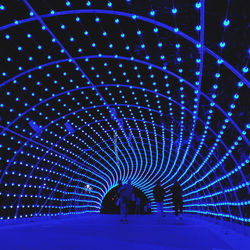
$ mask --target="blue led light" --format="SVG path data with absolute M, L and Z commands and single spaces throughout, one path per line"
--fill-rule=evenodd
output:
M 201 8 L 201 2 L 196 2 L 195 6 L 197 9 Z
M 151 16 L 155 16 L 155 14 L 156 14 L 154 10 L 151 10 L 150 13 Z
M 223 21 L 223 25 L 226 27 L 229 26 L 230 22 L 228 19 L 226 19 Z
M 177 12 L 177 10 L 178 9 L 174 8 L 171 10 L 173 14 L 176 14 Z
M 224 48 L 226 44 L 224 43 L 226 42 L 220 42 L 219 46 L 222 48 Z
M 242 68 L 242 71 L 243 73 L 247 73 L 249 71 L 248 66 L 247 68 L 246 66 Z

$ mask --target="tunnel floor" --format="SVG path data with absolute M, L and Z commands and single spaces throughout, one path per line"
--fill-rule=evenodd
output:
M 250 241 L 249 237 L 232 229 L 219 224 L 212 223 L 198 218 L 188 216 L 184 216 L 182 221 L 178 220 L 172 215 L 168 215 L 162 219 L 155 215 L 130 215 L 128 223 L 120 223 L 120 215 L 82 215 L 69 218 L 56 218 L 24 224 L 10 225 L 1 225 L 0 230 L 1 250 L 37 250 L 44 249 L 49 250 L 66 249 L 64 250 L 86 249 L 91 250 L 114 249 L 159 250 L 195 249 L 204 250 L 219 250 L 236 249 L 245 250 L 249 249 Z

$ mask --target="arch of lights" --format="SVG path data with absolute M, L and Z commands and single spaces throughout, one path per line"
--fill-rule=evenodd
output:
M 130 0 L 108 1 L 65 1 L 9 0 L 0 4 L 1 27 L 0 140 L 0 172 L 1 220 L 6 219 L 99 212 L 104 195 L 116 185 L 119 179 L 125 182 L 132 178 L 132 184 L 144 192 L 155 208 L 151 191 L 156 181 L 160 179 L 166 191 L 164 206 L 165 212 L 173 212 L 170 188 L 175 178 L 183 186 L 184 212 L 220 217 L 226 220 L 244 223 L 250 223 L 249 206 L 250 180 L 248 131 L 250 127 L 247 107 L 249 96 L 248 66 L 250 50 L 247 43 L 234 33 L 238 30 L 243 36 L 247 28 L 247 23 L 237 21 L 237 9 L 233 1 L 209 1 L 156 0 L 136 1 Z M 214 14 L 213 19 L 209 14 L 212 9 Z

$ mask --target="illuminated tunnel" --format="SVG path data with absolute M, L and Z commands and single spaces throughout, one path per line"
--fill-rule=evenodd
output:
M 207 216 L 249 225 L 250 220 L 249 121 L 249 70 L 248 66 L 250 53 L 248 30 L 249 18 L 245 1 L 215 0 L 206 1 L 162 0 L 108 0 L 92 1 L 66 0 L 62 1 L 36 0 L 7 0 L 0 3 L 1 36 L 0 90 L 0 220 L 20 218 L 88 213 L 99 213 L 104 196 L 118 184 L 118 180 L 125 182 L 131 179 L 132 185 L 141 190 L 152 203 L 152 211 L 156 210 L 152 190 L 159 179 L 166 192 L 163 209 L 167 213 L 173 213 L 171 187 L 177 179 L 183 188 L 184 213 Z

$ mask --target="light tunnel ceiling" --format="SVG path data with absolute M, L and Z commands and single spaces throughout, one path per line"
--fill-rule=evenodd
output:
M 170 188 L 175 178 L 183 186 L 184 212 L 215 216 L 242 223 L 250 223 L 249 174 L 249 80 L 248 64 L 250 52 L 248 31 L 249 19 L 246 6 L 247 1 L 229 1 L 140 0 L 90 1 L 9 0 L 0 2 L 1 33 L 0 136 L 0 193 L 1 197 L 0 218 L 6 219 L 91 212 L 99 212 L 104 195 L 116 185 L 119 179 L 126 181 L 132 178 L 132 184 L 143 192 L 153 202 L 152 189 L 157 180 L 161 180 L 166 192 L 164 207 L 166 212 L 173 212 Z

